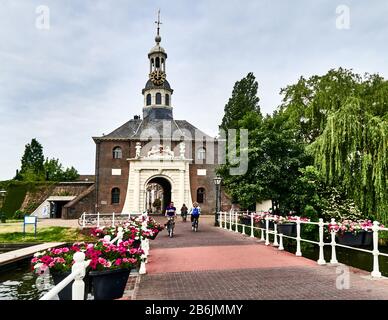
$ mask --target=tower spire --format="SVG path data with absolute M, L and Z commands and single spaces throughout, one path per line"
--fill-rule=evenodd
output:
M 154 24 L 157 24 L 157 35 L 155 39 L 156 42 L 159 43 L 161 42 L 160 30 L 160 26 L 162 23 L 160 20 L 160 8 L 158 11 L 158 20 L 154 22 L 156 23 Z

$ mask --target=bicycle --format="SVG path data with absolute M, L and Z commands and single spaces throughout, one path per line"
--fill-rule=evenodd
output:
M 168 217 L 167 226 L 166 225 L 168 233 L 168 234 L 171 239 L 173 236 L 175 224 L 175 220 L 174 217 Z
M 181 213 L 182 218 L 182 222 L 186 222 L 187 218 L 187 213 L 183 213 L 182 215 Z
M 96 225 L 97 223 L 97 217 L 87 216 L 85 216 L 85 219 L 81 214 L 81 217 L 79 217 L 78 222 L 79 226 L 83 226 L 85 222 L 85 226 L 89 226 Z
M 198 231 L 199 217 L 193 217 L 192 226 L 192 231 L 198 232 L 196 231 Z

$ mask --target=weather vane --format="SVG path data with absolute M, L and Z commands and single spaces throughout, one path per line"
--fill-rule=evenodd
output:
M 160 8 L 158 11 L 158 20 L 154 22 L 156 23 L 154 24 L 157 24 L 157 34 L 159 37 L 160 26 L 162 23 L 160 20 Z

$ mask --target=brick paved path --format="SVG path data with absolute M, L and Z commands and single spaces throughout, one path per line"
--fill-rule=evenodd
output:
M 139 300 L 147 300 L 151 299 L 164 300 L 178 299 L 189 300 L 200 300 L 253 299 L 257 300 L 280 299 L 388 299 L 388 280 L 371 280 L 368 273 L 351 267 L 350 275 L 350 289 L 337 290 L 337 266 L 318 266 L 316 262 L 284 251 L 279 251 L 271 246 L 266 246 L 254 239 L 236 233 L 213 227 L 213 219 L 203 217 L 200 223 L 200 227 L 197 233 L 192 232 L 190 222 L 184 223 L 177 221 L 174 239 L 169 239 L 165 230 L 151 244 L 151 248 L 147 270 L 147 274 L 142 276 L 132 297 Z

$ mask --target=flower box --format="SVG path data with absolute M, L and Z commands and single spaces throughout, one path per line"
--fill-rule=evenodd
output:
M 373 243 L 373 232 L 371 231 L 366 231 L 365 233 L 364 231 L 364 235 L 363 244 L 365 246 L 371 246 Z
M 295 237 L 297 236 L 297 232 L 296 223 L 291 222 L 289 223 L 282 223 L 277 225 L 277 232 L 286 236 Z
M 349 232 L 345 232 L 338 234 L 337 239 L 338 239 L 338 243 L 342 245 L 353 246 L 362 246 L 364 243 L 364 235 L 365 231 L 361 231 L 356 233 Z
M 67 285 L 64 289 L 59 292 L 58 295 L 60 300 L 72 300 L 72 286 L 74 282 L 73 280 L 71 283 Z M 54 284 L 57 285 L 62 281 L 68 276 L 72 273 L 68 271 L 66 272 L 51 272 L 51 274 Z M 84 301 L 85 300 L 87 300 L 88 293 L 89 293 L 91 288 L 90 285 L 90 279 L 87 273 L 83 279 L 85 283 Z
M 89 274 L 92 280 L 93 286 L 93 292 L 94 300 L 112 300 L 122 298 L 129 276 L 131 270 L 123 268 L 121 269 L 110 270 L 96 271 L 91 271 Z
M 260 220 L 258 223 L 259 228 L 267 229 L 266 228 L 266 220 Z M 269 230 L 274 230 L 274 222 L 273 220 L 269 220 Z

